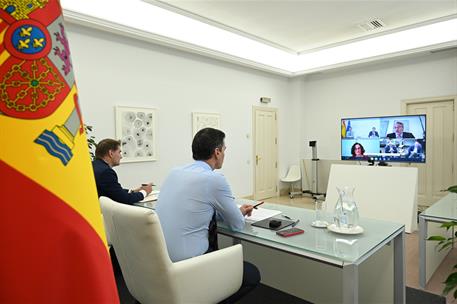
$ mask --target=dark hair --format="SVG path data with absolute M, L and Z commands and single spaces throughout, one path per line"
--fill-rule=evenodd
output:
M 193 139 L 192 146 L 193 160 L 206 160 L 210 159 L 214 152 L 215 148 L 220 148 L 224 145 L 225 133 L 219 130 L 212 128 L 204 128 L 197 132 Z
M 355 154 L 355 149 L 356 145 L 359 145 L 361 147 L 362 155 L 364 155 L 365 151 L 364 147 L 359 143 L 357 142 L 353 144 L 351 148 L 351 153 L 353 157 L 357 156 Z
M 100 159 L 107 155 L 108 154 L 110 150 L 117 150 L 120 146 L 121 144 L 119 140 L 116 140 L 107 138 L 100 141 L 96 146 L 95 154 L 96 158 Z

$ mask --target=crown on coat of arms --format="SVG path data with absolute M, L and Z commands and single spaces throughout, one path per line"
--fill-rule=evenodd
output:
M 6 12 L 10 15 L 17 20 L 28 19 L 30 13 L 37 9 L 42 8 L 48 3 L 48 0 L 32 0 L 28 1 L 6 0 L 0 0 L 0 7 Z

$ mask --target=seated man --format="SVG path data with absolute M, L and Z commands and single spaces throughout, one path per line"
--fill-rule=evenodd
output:
M 222 174 L 214 172 L 215 169 L 220 169 L 223 163 L 226 149 L 224 142 L 225 135 L 222 131 L 211 128 L 205 128 L 196 133 L 192 143 L 192 148 L 194 163 L 173 169 L 162 185 L 160 195 L 155 208 L 160 220 L 170 258 L 175 262 L 204 254 L 218 249 L 217 244 L 216 217 L 220 220 L 226 222 L 231 229 L 238 230 L 243 229 L 245 222 L 244 216 L 251 214 L 253 206 L 249 205 L 243 205 L 238 208 L 226 179 Z M 256 267 L 250 263 L 244 262 L 243 282 L 240 290 L 224 302 L 232 303 L 257 286 L 260 280 L 260 274 Z
M 413 134 L 409 132 L 404 132 L 404 126 L 403 122 L 399 121 L 396 121 L 394 124 L 394 131 L 393 133 L 389 133 L 385 136 L 390 139 L 395 139 L 395 138 L 399 139 L 408 138 L 415 138 Z
M 385 153 L 398 153 L 397 147 L 396 147 L 395 143 L 393 143 L 391 139 L 387 139 L 387 143 L 385 147 Z
M 120 142 L 113 139 L 104 139 L 97 144 L 95 154 L 96 159 L 92 162 L 97 189 L 98 195 L 108 197 L 115 201 L 122 203 L 131 204 L 141 201 L 152 191 L 152 184 L 143 185 L 136 189 L 130 191 L 122 188 L 118 181 L 117 173 L 112 168 L 119 165 L 122 157 L 120 146 Z
M 421 143 L 417 140 L 416 140 L 414 144 L 408 148 L 408 158 L 421 158 L 423 154 L 423 151 Z
M 377 132 L 375 127 L 372 127 L 372 130 L 369 132 L 368 137 L 371 138 L 375 137 L 379 137 L 379 133 Z

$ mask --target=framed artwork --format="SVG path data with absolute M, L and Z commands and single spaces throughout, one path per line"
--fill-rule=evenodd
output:
M 156 139 L 156 109 L 150 108 L 142 108 L 132 107 L 116 106 L 115 111 L 116 137 L 121 140 L 122 159 L 121 162 L 128 162 L 151 161 L 157 160 Z
M 192 137 L 194 137 L 196 133 L 200 130 L 204 128 L 209 127 L 217 129 L 220 129 L 220 114 L 216 113 L 211 113 L 193 112 L 192 115 L 192 122 L 193 130 Z

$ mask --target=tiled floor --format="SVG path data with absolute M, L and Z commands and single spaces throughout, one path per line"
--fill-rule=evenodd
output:
M 410 234 L 406 234 L 405 249 L 406 271 L 406 284 L 407 286 L 419 289 L 419 268 L 418 231 Z M 427 291 L 436 294 L 441 294 L 444 284 L 442 283 L 452 271 L 452 267 L 457 263 L 457 248 L 454 248 L 439 267 L 430 280 L 425 289 Z M 289 196 L 281 196 L 263 200 L 266 202 L 281 204 L 285 205 L 310 209 L 314 209 L 314 199 L 310 197 L 296 197 L 290 200 Z M 447 297 L 447 302 L 449 303 L 453 302 L 453 297 L 451 293 Z

